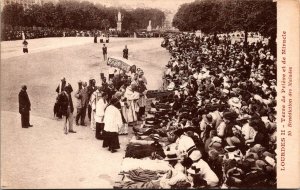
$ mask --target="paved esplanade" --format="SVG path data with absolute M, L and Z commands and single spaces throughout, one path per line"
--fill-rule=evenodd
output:
M 72 84 L 74 91 L 77 91 L 77 80 L 88 81 L 89 77 L 94 77 L 99 82 L 100 72 L 107 72 L 107 67 L 102 61 L 102 44 L 93 44 L 93 38 L 76 38 L 50 38 L 29 40 L 29 54 L 22 54 L 22 41 L 1 42 L 1 169 L 2 187 L 13 188 L 111 188 L 119 170 L 125 147 L 128 141 L 127 136 L 120 136 L 121 150 L 112 154 L 102 147 L 102 142 L 95 139 L 94 132 L 88 127 L 75 126 L 76 134 L 64 135 L 62 121 L 53 120 L 53 107 L 56 96 L 55 90 L 61 77 L 66 77 L 67 81 Z M 129 49 L 129 59 L 134 61 L 137 65 L 143 69 L 148 81 L 148 89 L 156 89 L 160 86 L 163 69 L 169 58 L 168 52 L 160 46 L 162 39 L 150 39 L 111 38 L 108 47 L 108 56 L 122 56 L 122 51 L 126 43 Z M 32 105 L 31 122 L 35 127 L 26 129 L 21 129 L 20 118 L 18 111 L 18 93 L 22 84 L 27 84 L 29 97 Z M 75 102 L 73 91 L 73 102 Z

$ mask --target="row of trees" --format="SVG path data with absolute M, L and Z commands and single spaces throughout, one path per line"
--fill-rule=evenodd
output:
M 263 36 L 270 37 L 272 42 L 275 43 L 277 22 L 277 14 L 276 3 L 271 0 L 200 0 L 193 1 L 195 2 L 183 4 L 178 10 L 173 19 L 173 25 L 182 31 L 191 31 L 200 30 L 206 33 L 226 33 L 239 30 L 240 31 L 245 31 L 245 40 L 247 43 L 247 32 L 260 32 Z
M 33 26 L 44 27 L 65 28 L 86 30 L 97 29 L 106 29 L 110 27 L 116 27 L 117 15 L 118 9 L 113 7 L 106 7 L 100 4 L 93 4 L 87 1 L 82 1 L 82 2 L 71 0 L 61 0 L 55 4 L 51 2 L 40 5 L 34 5 L 29 8 L 24 10 L 23 6 L 20 4 L 14 4 L 6 5 L 1 13 L 2 21 L 5 25 L 18 26 Z M 120 9 L 120 10 L 124 17 L 122 27 L 125 30 L 132 30 L 146 28 L 149 20 L 152 20 L 152 27 L 161 26 L 166 17 L 163 12 L 157 9 L 135 9 L 128 11 Z

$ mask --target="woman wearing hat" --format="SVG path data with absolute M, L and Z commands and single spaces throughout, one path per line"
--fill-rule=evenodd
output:
M 141 120 L 145 113 L 146 99 L 146 93 L 147 87 L 146 89 L 146 84 L 143 80 L 142 78 L 138 78 L 139 83 L 138 88 L 139 94 L 140 92 L 140 97 L 138 101 L 139 106 L 138 119 Z
M 230 137 L 233 136 L 232 129 L 233 124 L 234 126 L 234 121 L 238 116 L 236 112 L 232 111 L 233 112 L 224 112 L 223 115 L 223 119 L 224 121 L 220 123 L 220 124 L 217 128 L 217 133 L 219 137 L 224 138 Z
M 207 182 L 204 180 L 200 174 L 200 168 L 198 168 L 195 166 L 191 166 L 187 171 L 188 175 L 188 179 L 191 184 L 192 187 L 195 188 L 202 188 L 207 187 Z
M 229 146 L 235 146 L 240 149 L 244 154 L 245 152 L 245 148 L 247 148 L 243 145 L 245 145 L 245 140 L 243 136 L 241 131 L 241 127 L 237 125 L 235 125 L 232 127 L 233 135 L 232 137 L 228 137 L 227 136 L 226 141 Z
M 177 150 L 180 155 L 180 156 L 187 157 L 194 151 L 197 149 L 195 144 L 194 140 L 185 133 L 183 129 L 179 129 L 175 131 L 174 134 L 177 138 L 176 142 L 175 142 L 177 146 L 176 147 Z
M 160 183 L 160 187 L 164 189 L 167 188 L 171 188 L 179 182 L 185 182 L 187 181 L 187 177 L 184 173 L 184 168 L 180 162 L 178 162 L 180 159 L 176 153 L 176 152 L 171 151 L 167 151 L 166 154 L 166 158 L 163 160 L 168 161 L 170 169 L 161 179 Z
M 187 170 L 188 173 L 194 175 L 194 178 L 196 175 L 200 175 L 202 179 L 206 181 L 208 187 L 216 187 L 219 183 L 219 179 L 216 174 L 212 171 L 209 165 L 202 159 L 202 155 L 200 151 L 193 151 L 190 156 L 190 158 L 193 162 L 192 166 Z M 195 179 L 194 181 L 194 186 L 195 184 Z M 196 185 L 198 185 L 197 182 Z M 198 179 L 200 178 L 195 178 Z
M 251 146 L 252 145 L 259 144 L 266 148 L 268 148 L 269 144 L 269 137 L 266 131 L 266 129 L 265 125 L 261 119 L 252 119 L 249 124 L 254 130 L 254 135 L 252 139 L 250 139 L 246 140 L 246 143 Z

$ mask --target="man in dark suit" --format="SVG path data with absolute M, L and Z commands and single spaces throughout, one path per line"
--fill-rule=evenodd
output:
M 90 100 L 91 96 L 96 89 L 95 84 L 96 86 L 96 82 L 95 79 L 90 79 L 89 81 L 89 85 L 87 87 L 88 101 Z M 91 122 L 91 118 L 92 108 L 90 104 L 88 104 L 88 117 Z
M 55 106 L 55 111 L 54 111 L 57 118 L 62 119 L 62 115 L 57 109 L 58 105 L 57 103 L 59 94 L 64 91 L 65 86 L 70 86 L 71 92 L 73 91 L 72 87 L 69 83 L 67 84 L 65 77 L 62 77 L 61 82 L 59 84 L 56 89 L 57 95 Z
M 107 59 L 107 48 L 104 43 L 102 49 L 104 61 Z
M 82 126 L 86 126 L 85 121 L 87 106 L 89 101 L 89 97 L 87 85 L 87 82 L 83 82 L 82 97 L 82 102 L 81 100 L 82 105 L 81 120 L 81 124 Z
M 67 134 L 68 134 L 68 132 L 72 133 L 76 133 L 77 132 L 73 130 L 73 113 L 74 109 L 71 94 L 72 89 L 71 89 L 70 85 L 67 85 L 64 89 L 64 90 L 59 96 L 58 100 L 60 108 L 64 121 L 64 133 Z M 68 131 L 67 125 L 67 121 L 69 125 L 69 129 Z
M 31 105 L 26 89 L 27 91 L 27 86 L 25 85 L 23 85 L 21 90 L 19 94 L 19 113 L 21 114 L 21 118 L 22 128 L 34 127 L 31 125 L 29 119 L 30 121 L 30 113 L 29 113 L 31 109 Z
M 123 50 L 123 58 L 128 59 L 128 55 L 129 51 L 127 47 L 127 45 L 125 45 L 125 48 Z

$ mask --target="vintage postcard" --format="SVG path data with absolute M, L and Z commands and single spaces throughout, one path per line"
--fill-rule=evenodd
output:
M 300 0 L 7 0 L 1 0 L 1 115 L 1 189 L 99 189 L 103 188 L 128 189 L 233 189 L 259 189 L 300 188 L 300 111 L 300 61 L 299 57 L 300 25 Z

